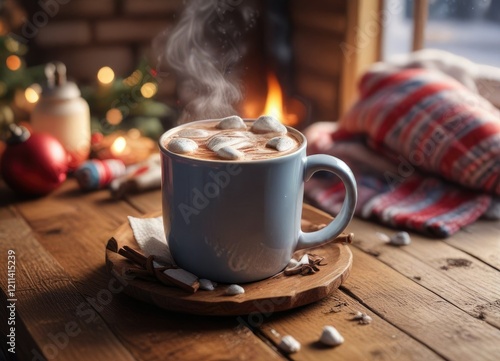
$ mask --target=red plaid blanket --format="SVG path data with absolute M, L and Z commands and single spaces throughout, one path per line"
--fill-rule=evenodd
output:
M 368 72 L 360 82 L 360 99 L 335 127 L 330 124 L 316 124 L 306 131 L 311 152 L 328 153 L 339 157 L 349 164 L 357 177 L 359 196 L 357 214 L 362 217 L 375 219 L 385 224 L 398 228 L 403 228 L 437 236 L 449 236 L 484 215 L 496 216 L 500 191 L 500 112 L 479 95 L 472 92 L 455 80 L 439 72 L 425 69 L 406 69 L 400 70 Z M 324 177 L 315 178 L 306 184 L 306 194 L 326 210 L 336 214 L 343 197 L 342 184 L 333 179 Z

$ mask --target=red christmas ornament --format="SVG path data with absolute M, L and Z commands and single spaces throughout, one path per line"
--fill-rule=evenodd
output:
M 25 195 L 36 196 L 45 195 L 56 189 L 66 179 L 66 175 L 68 164 L 68 158 L 66 152 L 60 142 L 51 135 L 43 133 L 36 133 L 32 134 L 25 128 L 12 124 L 10 128 L 12 135 L 7 141 L 7 146 L 2 156 L 0 164 L 1 175 L 10 188 L 17 192 Z

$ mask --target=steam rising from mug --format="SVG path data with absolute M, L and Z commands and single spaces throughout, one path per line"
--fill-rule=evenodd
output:
M 245 50 L 242 39 L 243 34 L 255 25 L 256 17 L 256 12 L 252 7 L 251 1 L 237 0 L 191 0 L 187 5 L 178 23 L 169 35 L 164 56 L 170 69 L 175 73 L 180 101 L 185 107 L 180 119 L 180 123 L 199 119 L 220 118 L 236 113 L 234 106 L 243 98 L 234 69 L 238 62 L 242 57 Z

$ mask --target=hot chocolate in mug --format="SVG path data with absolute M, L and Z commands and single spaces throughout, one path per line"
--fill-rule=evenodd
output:
M 171 253 L 178 266 L 200 277 L 223 283 L 241 283 L 261 280 L 283 271 L 296 250 L 318 246 L 339 235 L 349 223 L 355 210 L 357 195 L 355 179 L 350 169 L 343 161 L 328 155 L 316 155 L 306 156 L 306 138 L 302 133 L 290 127 L 286 127 L 269 117 L 260 117 L 256 122 L 233 116 L 222 120 L 207 120 L 188 123 L 172 129 L 163 134 L 159 141 L 162 164 L 162 201 L 164 228 Z M 306 233 L 301 231 L 301 220 L 304 184 L 314 173 L 321 170 L 328 171 L 338 176 L 345 185 L 346 194 L 343 205 L 337 217 L 324 228 L 314 232 Z

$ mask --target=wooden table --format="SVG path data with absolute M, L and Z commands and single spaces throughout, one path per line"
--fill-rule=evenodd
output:
M 0 310 L 2 349 L 10 357 L 5 337 L 9 332 L 7 324 L 9 313 L 5 305 L 8 296 L 6 263 L 9 249 L 15 251 L 16 354 L 19 360 L 42 360 L 42 354 L 48 359 L 71 360 L 285 360 L 500 360 L 500 222 L 480 221 L 445 241 L 414 235 L 411 246 L 397 248 L 386 245 L 376 237 L 375 232 L 393 232 L 378 225 L 354 220 L 349 228 L 357 237 L 352 247 L 354 262 L 351 274 L 343 286 L 329 297 L 311 305 L 279 313 L 264 313 L 253 318 L 196 316 L 166 311 L 134 299 L 120 292 L 105 268 L 104 255 L 105 244 L 118 226 L 125 222 L 127 215 L 137 216 L 160 209 L 160 191 L 155 191 L 133 196 L 124 201 L 112 201 L 107 190 L 85 193 L 79 191 L 73 178 L 52 194 L 35 200 L 20 200 L 0 185 L 0 278 L 2 305 Z M 345 344 L 335 348 L 323 348 L 316 342 L 323 326 L 334 325 L 345 338 Z M 276 350 L 280 335 L 292 335 L 303 344 L 300 352 L 287 356 Z M 350 320 L 355 311 L 365 312 L 374 319 L 368 326 Z

